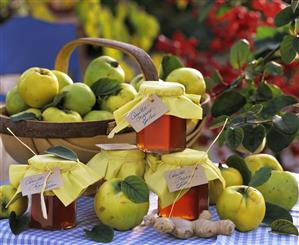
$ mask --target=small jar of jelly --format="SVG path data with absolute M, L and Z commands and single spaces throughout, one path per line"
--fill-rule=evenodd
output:
M 193 220 L 197 219 L 202 211 L 208 209 L 209 205 L 209 188 L 208 182 L 213 180 L 219 180 L 224 187 L 224 181 L 219 169 L 209 160 L 207 153 L 203 151 L 199 151 L 187 148 L 183 151 L 174 153 L 160 155 L 156 154 L 147 154 L 147 166 L 144 178 L 151 191 L 157 194 L 158 198 L 158 215 L 164 217 L 179 217 L 189 220 Z M 198 180 L 198 185 L 185 188 L 186 184 L 183 184 L 181 189 L 177 189 L 177 191 L 171 192 L 168 185 L 169 177 L 171 175 L 177 177 L 173 183 L 189 183 L 189 178 L 186 182 L 186 179 L 189 175 L 192 179 L 195 175 Z M 191 173 L 189 169 L 194 169 L 195 172 Z
M 85 190 L 91 185 L 97 182 L 100 178 L 91 168 L 77 160 L 70 160 L 51 154 L 45 154 L 41 155 L 36 155 L 28 160 L 28 165 L 10 165 L 9 171 L 10 181 L 18 190 L 21 183 L 21 180 L 23 185 L 27 185 L 27 189 L 35 190 L 31 196 L 31 215 L 30 226 L 34 228 L 55 230 L 66 229 L 70 229 L 76 225 L 76 201 Z M 42 186 L 44 188 L 38 188 Z

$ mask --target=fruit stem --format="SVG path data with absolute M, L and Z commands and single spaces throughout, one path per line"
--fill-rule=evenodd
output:
M 117 68 L 119 65 L 119 63 L 115 61 L 111 61 L 113 62 L 110 62 L 110 64 L 112 67 Z

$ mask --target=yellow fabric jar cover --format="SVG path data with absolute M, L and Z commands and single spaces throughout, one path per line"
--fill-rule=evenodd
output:
M 25 177 L 31 176 L 44 173 L 48 173 L 54 168 L 59 167 L 63 181 L 63 186 L 49 191 L 44 194 L 53 195 L 57 196 L 62 203 L 67 206 L 77 199 L 85 190 L 89 186 L 98 181 L 100 178 L 93 170 L 84 164 L 80 162 L 72 161 L 63 159 L 51 154 L 46 154 L 44 155 L 38 155 L 34 156 L 28 160 L 28 165 L 22 165 L 18 164 L 10 166 L 9 171 L 9 176 L 11 184 L 17 188 L 17 193 L 15 194 L 21 193 L 20 181 Z
M 219 181 L 222 185 L 224 189 L 225 185 L 225 181 L 221 175 L 220 170 L 215 166 L 213 162 L 209 160 L 207 153 L 203 151 L 199 151 L 187 148 L 184 151 L 175 153 L 167 154 L 159 156 L 155 155 L 147 155 L 147 162 L 146 170 L 144 178 L 150 190 L 157 194 L 159 198 L 159 205 L 163 208 L 167 207 L 173 203 L 177 197 L 180 191 L 169 193 L 167 183 L 165 179 L 165 172 L 178 169 L 183 167 L 199 165 L 203 167 L 208 181 Z M 181 193 L 181 197 L 185 193 L 190 189 L 186 189 Z
M 202 108 L 200 104 L 200 95 L 189 95 L 185 94 L 185 89 L 183 85 L 178 83 L 171 82 L 151 81 L 144 81 L 140 87 L 137 97 L 133 100 L 124 105 L 114 112 L 114 116 L 117 126 L 112 130 L 108 136 L 108 138 L 112 138 L 114 134 L 129 126 L 129 124 L 126 120 L 125 117 L 129 111 L 139 104 L 144 98 L 148 97 L 153 94 L 157 94 L 169 110 L 165 115 L 170 115 L 185 119 L 202 119 Z
M 90 168 L 94 170 L 96 174 L 100 176 L 101 179 L 109 180 L 113 178 L 119 178 L 123 179 L 131 175 L 136 175 L 140 177 L 143 177 L 145 169 L 145 155 L 142 151 L 138 150 L 104 150 L 102 149 L 100 153 L 96 154 L 87 164 Z

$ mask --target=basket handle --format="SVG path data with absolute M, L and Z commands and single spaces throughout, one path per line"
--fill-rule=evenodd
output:
M 72 53 L 75 48 L 81 45 L 88 44 L 98 46 L 102 46 L 116 49 L 121 51 L 133 57 L 136 62 L 139 66 L 144 76 L 145 80 L 152 81 L 158 81 L 158 73 L 154 64 L 152 60 L 148 54 L 142 49 L 130 44 L 118 41 L 100 38 L 81 38 L 71 41 L 64 45 L 57 55 L 55 63 L 55 69 L 67 73 L 68 71 L 70 57 Z

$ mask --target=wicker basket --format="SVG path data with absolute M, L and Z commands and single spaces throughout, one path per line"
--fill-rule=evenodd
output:
M 136 144 L 136 134 L 131 130 L 118 134 L 112 139 L 108 139 L 107 135 L 115 125 L 114 120 L 83 122 L 72 122 L 60 123 L 30 120 L 13 123 L 7 115 L 5 106 L 0 107 L 0 131 L 4 147 L 9 154 L 19 163 L 26 163 L 28 159 L 32 156 L 32 153 L 22 145 L 8 132 L 7 128 L 9 128 L 26 144 L 37 153 L 42 153 L 51 146 L 58 145 L 68 147 L 77 153 L 79 158 L 82 162 L 86 162 L 100 150 L 94 144 L 105 143 L 127 143 Z M 149 55 L 143 50 L 135 46 L 125 43 L 117 41 L 97 38 L 81 38 L 68 43 L 61 49 L 56 58 L 55 69 L 67 73 L 70 56 L 75 48 L 79 46 L 88 44 L 113 48 L 120 50 L 131 56 L 138 64 L 144 76 L 145 80 L 154 81 L 158 81 L 158 73 Z M 194 122 L 189 122 L 187 128 L 187 146 L 191 146 L 197 139 L 201 130 L 205 120 Z M 206 95 L 202 103 L 204 111 L 204 117 L 206 117 L 209 107 L 210 97 Z

